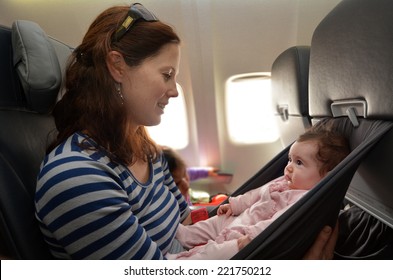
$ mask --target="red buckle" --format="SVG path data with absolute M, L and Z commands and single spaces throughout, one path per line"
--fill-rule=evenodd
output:
M 207 209 L 204 207 L 191 211 L 191 219 L 193 224 L 194 224 L 199 221 L 208 219 L 209 217 Z

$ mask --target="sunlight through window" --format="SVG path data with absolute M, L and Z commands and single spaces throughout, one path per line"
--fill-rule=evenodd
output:
M 251 74 L 237 75 L 232 77 L 227 81 L 226 88 L 226 111 L 228 131 L 230 139 L 235 143 L 242 144 L 250 144 L 274 142 L 279 139 L 279 135 L 274 116 L 271 103 L 271 90 L 270 73 L 249 73 Z
M 165 108 L 165 112 L 161 118 L 161 122 L 158 126 L 146 127 L 150 135 L 158 144 L 168 146 L 174 149 L 181 149 L 185 148 L 188 144 L 189 140 L 188 133 L 188 124 L 187 120 L 186 107 L 183 90 L 178 83 L 177 87 L 179 94 L 177 98 L 170 98 L 169 103 Z

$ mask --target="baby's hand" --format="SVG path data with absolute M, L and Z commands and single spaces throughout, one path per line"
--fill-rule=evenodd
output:
M 218 217 L 219 216 L 225 214 L 227 215 L 225 216 L 231 216 L 232 214 L 232 210 L 230 204 L 224 204 L 220 206 L 219 207 L 219 208 L 217 212 Z
M 246 236 L 240 237 L 237 241 L 239 250 L 243 249 L 243 248 L 251 242 L 251 240 L 248 235 L 244 235 Z

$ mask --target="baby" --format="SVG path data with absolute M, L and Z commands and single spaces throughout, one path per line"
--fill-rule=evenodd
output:
M 346 138 L 333 132 L 309 130 L 300 136 L 290 149 L 288 163 L 282 176 L 260 187 L 238 196 L 229 198 L 229 203 L 220 206 L 215 217 L 188 226 L 180 225 L 175 236 L 185 248 L 191 248 L 190 250 L 176 254 L 166 254 L 167 259 L 229 259 L 245 246 L 306 193 L 311 189 L 331 170 L 349 154 L 349 146 Z

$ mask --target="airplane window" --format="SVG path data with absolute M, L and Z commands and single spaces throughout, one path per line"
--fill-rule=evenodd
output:
M 269 143 L 278 140 L 279 136 L 278 130 L 276 124 L 272 107 L 270 73 L 252 73 L 233 76 L 227 80 L 226 87 L 226 109 L 227 125 L 230 139 L 235 143 L 240 144 L 246 144 Z
M 148 132 L 154 141 L 161 145 L 169 146 L 175 149 L 181 149 L 185 148 L 188 144 L 189 140 L 188 129 L 188 125 L 184 95 L 182 88 L 178 83 L 177 88 L 179 94 L 177 98 L 170 98 L 169 103 L 165 108 L 165 112 L 161 118 L 161 122 L 158 126 L 147 127 Z

